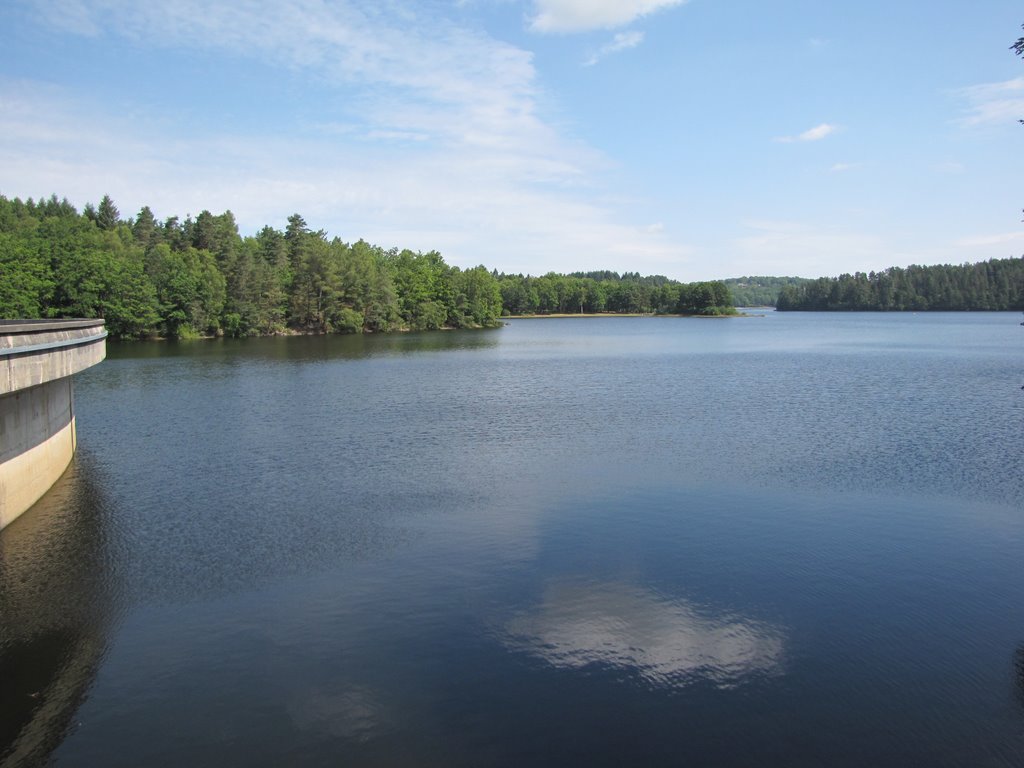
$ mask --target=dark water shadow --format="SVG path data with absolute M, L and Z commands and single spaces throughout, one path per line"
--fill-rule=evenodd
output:
M 332 359 L 361 359 L 369 357 L 429 352 L 484 349 L 496 347 L 499 341 L 501 328 L 381 334 L 326 335 L 263 337 L 235 339 L 226 338 L 179 341 L 124 341 L 108 343 L 107 356 L 109 360 L 175 358 L 231 360 L 237 358 L 248 361 L 255 358 L 267 361 L 298 362 L 315 362 Z
M 1013 657 L 1013 678 L 1015 699 L 1024 711 L 1024 642 L 1016 650 Z
M 76 459 L 50 492 L 12 524 L 0 532 L 0 748 L 0 767 L 43 765 L 66 735 L 76 712 L 88 693 L 107 647 L 113 611 L 109 550 L 101 494 L 91 476 L 90 467 Z

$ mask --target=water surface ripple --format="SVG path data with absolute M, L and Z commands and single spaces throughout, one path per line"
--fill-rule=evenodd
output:
M 1024 764 L 1024 335 L 1011 314 L 773 314 L 739 319 L 626 318 L 513 321 L 498 331 L 111 345 L 107 361 L 75 379 L 80 452 L 68 473 L 43 501 L 0 535 L 0 761 L 4 766 L 407 765 L 1015 766 Z

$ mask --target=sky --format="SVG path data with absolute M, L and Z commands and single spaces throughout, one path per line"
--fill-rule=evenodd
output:
M 293 212 L 332 237 L 420 251 L 438 250 L 452 265 L 533 274 L 598 270 L 633 271 L 688 281 L 756 275 L 828 276 L 914 264 L 962 263 L 1024 255 L 1024 194 L 1018 189 L 1024 135 L 1024 61 L 1009 50 L 1024 22 L 1019 1 L 975 0 L 825 2 L 802 0 L 167 0 L 3 0 L 0 4 L 0 194 L 10 198 L 66 197 L 79 208 L 109 194 L 126 218 L 148 204 L 158 219 L 232 210 L 244 236 L 269 225 L 282 230 Z

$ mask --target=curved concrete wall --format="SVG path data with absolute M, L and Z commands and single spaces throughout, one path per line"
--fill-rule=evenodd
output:
M 72 375 L 102 360 L 105 355 L 105 333 L 102 320 L 72 320 L 68 321 L 0 321 L 0 528 L 4 527 L 33 505 L 53 485 L 70 463 L 76 447 Z

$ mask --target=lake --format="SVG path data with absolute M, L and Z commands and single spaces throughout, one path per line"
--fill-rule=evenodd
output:
M 108 345 L 108 360 L 75 378 L 79 453 L 68 472 L 42 502 L 0 534 L 0 755 L 5 765 L 112 766 L 518 766 L 522 765 L 895 766 L 1018 766 L 1024 764 L 1024 333 L 1018 314 L 769 314 L 734 319 L 632 318 L 512 320 L 500 330 L 354 337 L 306 337 Z

